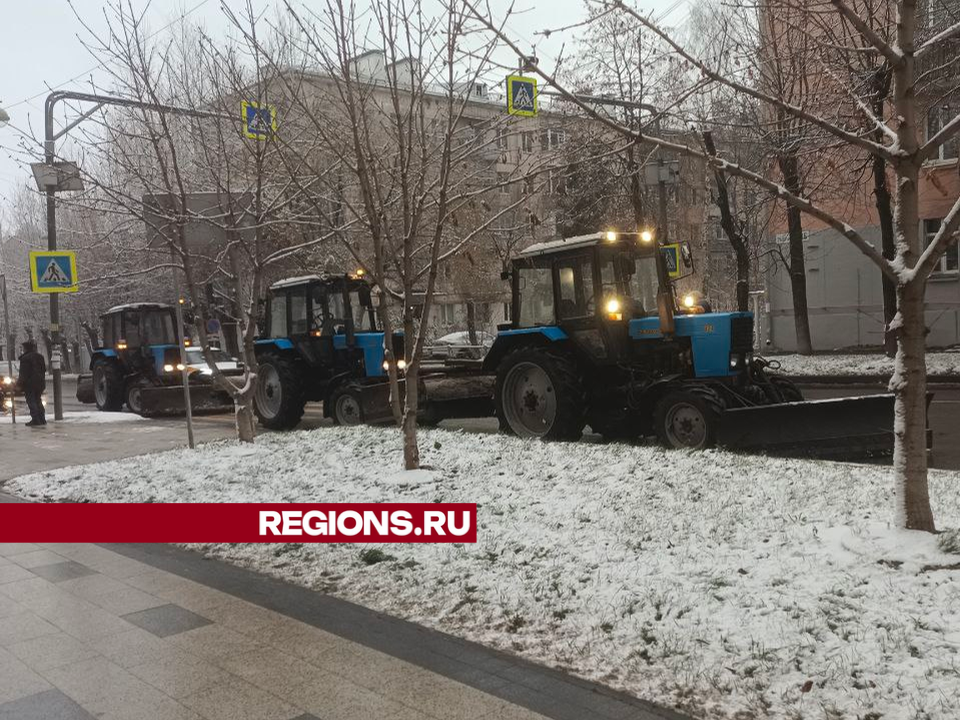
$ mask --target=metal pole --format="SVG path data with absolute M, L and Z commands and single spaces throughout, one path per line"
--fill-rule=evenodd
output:
M 60 351 L 60 336 L 59 293 L 50 293 L 50 329 L 53 349 L 51 361 L 54 395 L 54 420 L 63 420 L 62 383 L 62 374 L 59 357 Z M 46 202 L 48 251 L 57 250 L 57 242 L 55 186 L 47 185 L 46 190 Z M 45 104 L 45 163 L 52 168 L 55 158 L 55 144 L 53 111 L 54 105 L 50 95 Z
M 10 326 L 8 302 L 6 276 L 0 274 L 0 290 L 2 290 L 2 298 L 4 310 L 4 332 L 3 341 L 7 351 L 8 377 L 13 378 L 12 351 L 9 340 L 10 336 Z M 11 395 L 11 415 L 12 423 L 16 425 L 16 414 L 15 393 Z
M 188 444 L 191 449 L 195 449 L 195 443 L 191 401 L 189 385 L 189 376 L 187 365 L 186 342 L 182 308 L 184 302 L 183 298 L 179 297 L 179 287 L 176 308 L 176 315 L 178 330 L 180 349 L 180 363 L 182 368 L 182 378 L 186 415 L 188 439 Z

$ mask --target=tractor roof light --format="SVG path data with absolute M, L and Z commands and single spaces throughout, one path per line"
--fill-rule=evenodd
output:
M 623 318 L 622 310 L 620 301 L 616 298 L 610 298 L 605 305 L 605 311 L 609 320 L 617 321 L 621 321 Z
M 117 344 L 117 349 L 120 350 L 126 350 L 128 346 L 126 341 L 124 340 L 119 340 Z
M 190 347 L 191 345 L 192 344 L 190 339 L 185 339 L 183 344 L 184 344 L 185 347 Z
M 355 272 L 355 276 L 358 278 L 362 278 L 365 274 L 365 271 L 362 267 L 357 269 Z
M 616 231 L 612 230 L 607 230 L 604 235 L 604 239 L 608 242 L 613 243 L 617 241 L 618 235 Z
M 686 308 L 693 308 L 696 304 L 696 297 L 691 293 L 687 293 L 683 298 L 683 303 Z
M 644 229 L 639 234 L 639 238 L 642 243 L 647 244 L 651 243 L 654 239 L 654 235 L 652 231 L 648 229 Z

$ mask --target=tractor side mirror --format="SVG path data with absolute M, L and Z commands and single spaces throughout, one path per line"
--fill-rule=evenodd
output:
M 681 260 L 686 268 L 692 268 L 693 264 L 693 254 L 688 242 L 684 241 L 680 245 Z

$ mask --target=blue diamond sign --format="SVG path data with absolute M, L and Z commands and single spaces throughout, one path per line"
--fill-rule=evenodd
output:
M 528 117 L 533 117 L 538 114 L 537 78 L 515 75 L 507 77 L 507 114 Z
M 247 138 L 258 140 L 266 140 L 276 133 L 277 127 L 277 118 L 275 106 L 249 101 L 241 101 L 241 112 L 244 125 L 244 133 Z
M 75 253 L 71 251 L 31 251 L 30 256 L 30 270 L 32 290 L 36 293 L 70 293 L 79 291 Z

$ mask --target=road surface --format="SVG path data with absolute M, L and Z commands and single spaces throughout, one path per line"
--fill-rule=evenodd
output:
M 102 461 L 185 446 L 187 441 L 184 418 L 143 419 L 126 412 L 99 414 L 94 405 L 82 405 L 75 399 L 76 381 L 68 378 L 64 384 L 64 409 L 68 420 L 61 423 L 52 423 L 43 429 L 26 428 L 23 424 L 28 418 L 20 414 L 17 425 L 12 425 L 8 417 L 0 418 L 0 483 L 23 474 L 73 465 Z M 960 445 L 957 441 L 960 430 L 960 387 L 934 389 L 935 395 L 930 411 L 930 420 L 935 435 L 931 466 L 937 468 L 960 470 Z M 235 437 L 232 413 L 195 417 L 195 432 L 198 443 Z M 497 421 L 492 418 L 443 421 L 441 427 L 464 429 L 470 432 L 497 433 Z M 813 399 L 877 393 L 880 389 L 840 387 L 823 389 L 806 389 L 805 396 Z M 309 404 L 300 428 L 309 430 L 331 425 L 330 421 L 323 418 L 320 404 Z M 599 441 L 599 437 L 587 435 L 585 441 Z M 47 416 L 52 419 L 52 399 Z M 52 388 L 48 387 L 48 396 L 52 398 Z M 21 412 L 26 412 L 20 400 Z

